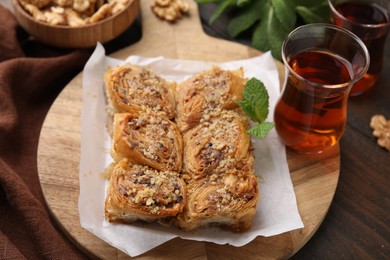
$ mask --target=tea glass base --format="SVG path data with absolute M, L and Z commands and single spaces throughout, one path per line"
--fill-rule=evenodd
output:
M 326 145 L 319 146 L 319 145 L 314 146 L 313 144 L 303 143 L 295 145 L 290 145 L 292 146 L 287 145 L 285 146 L 296 152 L 302 154 L 321 154 L 329 150 L 339 143 L 335 139 L 333 142 L 329 143 Z

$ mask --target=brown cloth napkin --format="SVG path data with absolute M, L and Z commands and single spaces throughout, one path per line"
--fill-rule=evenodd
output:
M 37 148 L 41 127 L 46 114 L 55 98 L 68 82 L 80 72 L 91 54 L 90 50 L 62 50 L 48 47 L 33 40 L 19 27 L 11 12 L 0 5 L 0 259 L 79 259 L 85 257 L 62 233 L 51 217 L 45 204 L 38 177 L 37 168 Z

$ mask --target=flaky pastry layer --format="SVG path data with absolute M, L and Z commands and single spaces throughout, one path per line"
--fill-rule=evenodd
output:
M 106 91 L 108 99 L 112 106 L 120 112 L 152 112 L 156 114 L 164 115 L 171 119 L 175 116 L 175 99 L 174 94 L 176 83 L 170 83 L 163 78 L 152 71 L 145 67 L 128 64 L 127 65 L 111 68 L 107 70 L 104 77 L 105 81 Z
M 160 171 L 147 166 L 131 163 L 125 158 L 115 166 L 111 174 L 107 194 L 105 205 L 105 218 L 111 222 L 132 222 L 137 220 L 150 221 L 170 217 L 174 217 L 181 212 L 186 202 L 186 185 L 177 172 L 169 171 Z
M 182 83 L 178 85 L 178 90 L 176 95 L 177 107 L 176 122 L 182 132 L 186 131 L 195 126 L 200 122 L 202 118 L 206 116 L 215 109 L 233 109 L 238 107 L 236 100 L 242 100 L 242 94 L 246 81 L 243 76 L 243 70 L 239 69 L 234 71 L 224 70 L 218 67 L 213 67 L 213 68 L 195 75 Z
M 172 170 L 180 172 L 182 167 L 182 152 L 183 148 L 182 137 L 176 125 L 166 117 L 152 114 L 140 113 L 118 113 L 114 115 L 114 127 L 111 154 L 115 161 L 118 162 L 125 158 L 134 163 L 144 164 L 159 170 Z

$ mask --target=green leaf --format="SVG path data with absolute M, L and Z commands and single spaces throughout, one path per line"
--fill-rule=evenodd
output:
M 256 98 L 254 106 L 255 110 L 255 114 L 257 119 L 257 122 L 261 123 L 262 122 L 267 118 L 269 111 L 269 98 L 267 90 L 266 90 L 265 87 L 261 88 L 261 94 L 259 94 Z
M 252 46 L 255 48 L 264 52 L 270 50 L 271 48 L 269 41 L 268 33 L 270 32 L 268 31 L 269 25 L 269 15 L 271 10 L 272 12 L 270 4 L 268 2 L 263 6 L 262 18 L 259 24 L 254 31 L 252 38 Z
M 219 0 L 219 4 L 220 3 L 217 8 L 214 12 L 210 18 L 210 19 L 209 23 L 211 24 L 221 16 L 223 12 L 224 12 L 231 7 L 235 5 L 235 1 L 237 0 Z
M 322 22 L 324 23 L 328 21 L 324 19 L 324 18 L 314 12 L 310 9 L 306 7 L 302 6 L 298 6 L 294 9 L 296 9 L 296 11 L 302 18 L 305 22 L 306 23 L 315 23 Z
M 297 25 L 297 18 L 301 17 L 304 23 L 323 22 L 329 22 L 330 13 L 328 0 L 196 0 L 198 4 L 209 3 L 214 3 L 217 7 L 210 19 L 210 25 L 224 13 L 229 12 L 228 32 L 232 37 L 236 37 L 245 31 L 252 33 L 252 46 L 257 49 L 264 52 L 270 50 L 275 59 L 281 60 L 281 47 L 284 40 L 287 36 Z
M 279 60 L 281 60 L 281 49 L 284 39 L 286 38 L 290 31 L 285 29 L 284 28 L 280 23 L 280 21 L 279 21 L 274 13 L 273 9 L 271 9 L 269 16 L 268 28 L 267 28 L 271 50 L 273 57 Z
M 304 6 L 310 8 L 325 4 L 328 5 L 327 0 L 289 0 L 293 5 L 298 6 Z
M 241 33 L 245 31 L 253 25 L 259 20 L 260 20 L 262 16 L 261 15 L 262 4 L 266 0 L 256 0 L 258 1 L 253 1 L 239 12 L 236 16 L 232 18 L 229 22 L 227 30 L 230 36 L 235 37 L 236 37 Z
M 267 136 L 274 126 L 274 123 L 272 122 L 264 122 L 260 124 L 258 124 L 256 125 L 247 131 L 250 134 L 262 140 Z
M 236 4 L 238 7 L 242 7 L 246 5 L 252 1 L 250 0 L 236 0 Z M 256 2 L 255 0 L 254 2 Z
M 264 84 L 259 80 L 255 78 L 251 78 L 246 82 L 243 93 L 243 99 L 246 101 L 251 101 L 255 99 L 257 95 L 260 95 L 259 91 L 261 91 L 262 86 L 264 89 Z
M 269 111 L 269 95 L 267 90 L 262 81 L 255 78 L 251 78 L 245 85 L 243 93 L 243 101 L 238 100 L 236 101 L 240 106 L 243 111 L 254 121 L 259 123 L 247 131 L 250 134 L 255 136 L 260 139 L 264 139 L 273 127 L 273 123 L 268 122 L 264 122 L 268 115 Z
M 268 109 L 269 103 L 269 96 L 267 90 L 264 85 L 261 81 L 255 78 L 251 78 L 246 84 L 243 93 L 243 101 L 238 103 L 243 109 L 251 118 L 253 121 L 261 123 L 265 120 L 268 114 L 269 108 Z
M 253 35 L 252 42 L 253 47 L 262 51 L 266 51 L 271 50 L 272 54 L 275 59 L 281 60 L 281 48 L 283 41 L 287 36 L 290 31 L 285 29 L 277 18 L 275 14 L 275 10 L 272 6 L 268 4 L 264 10 L 264 14 L 261 20 L 259 25 L 256 29 Z
M 236 101 L 244 112 L 254 121 L 256 120 L 256 116 L 252 106 L 251 102 L 240 101 L 238 100 Z
M 271 0 L 271 3 L 276 17 L 279 21 L 281 25 L 286 31 L 290 31 L 295 27 L 296 21 L 296 14 L 294 8 L 290 3 L 290 1 L 282 0 Z

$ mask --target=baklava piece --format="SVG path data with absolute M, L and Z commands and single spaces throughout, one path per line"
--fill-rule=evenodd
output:
M 238 107 L 236 100 L 242 100 L 242 94 L 246 81 L 243 77 L 243 70 L 241 69 L 233 71 L 223 70 L 218 67 L 214 67 L 211 69 L 197 74 L 178 85 L 176 97 L 177 109 L 176 121 L 181 131 L 185 131 L 197 125 L 201 120 L 203 118 L 207 119 L 209 113 L 215 110 L 222 109 L 233 109 Z
M 225 110 L 220 112 L 219 116 L 214 118 L 209 122 L 205 122 L 190 130 L 183 135 L 184 150 L 183 153 L 183 171 L 185 175 L 189 175 L 186 179 L 198 180 L 212 174 L 223 174 L 227 171 L 232 169 L 241 170 L 245 168 L 253 169 L 253 158 L 250 135 L 246 132 L 249 126 L 248 119 L 239 111 Z
M 171 170 L 180 172 L 182 167 L 182 156 L 183 146 L 182 137 L 178 128 L 175 124 L 166 117 L 153 114 L 139 113 L 119 113 L 114 115 L 114 127 L 111 154 L 116 163 L 125 158 L 134 163 L 147 165 L 158 170 Z
M 231 170 L 222 175 L 212 175 L 206 178 L 190 183 L 187 187 L 187 202 L 183 212 L 178 217 L 178 225 L 184 230 L 189 231 L 207 227 L 220 227 L 228 229 L 234 232 L 243 232 L 251 228 L 254 217 L 259 197 L 259 193 L 257 179 L 252 171 L 243 171 Z
M 105 217 L 110 222 L 130 223 L 139 220 L 150 222 L 157 220 L 175 217 L 181 212 L 186 203 L 186 187 L 184 182 L 179 176 L 178 172 L 168 171 L 160 171 L 144 165 L 133 164 L 126 159 L 124 159 L 116 165 L 111 174 L 105 204 Z
M 164 115 L 170 119 L 173 119 L 175 115 L 175 99 L 174 94 L 176 86 L 176 83 L 170 83 L 160 76 L 148 69 L 144 67 L 127 64 L 127 65 L 111 68 L 106 71 L 104 79 L 105 77 L 106 92 L 109 104 L 119 112 L 152 112 L 156 114 Z

